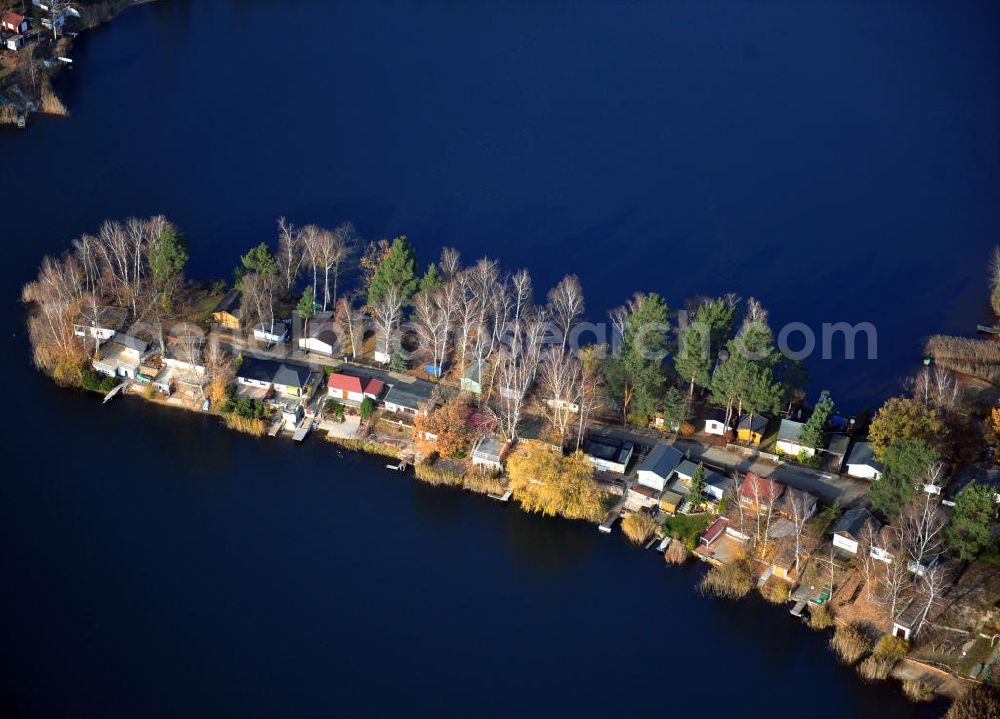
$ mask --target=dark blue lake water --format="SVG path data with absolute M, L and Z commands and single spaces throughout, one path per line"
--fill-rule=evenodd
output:
M 541 520 L 478 498 L 417 486 L 362 458 L 339 459 L 319 441 L 299 448 L 233 436 L 207 420 L 123 402 L 111 406 L 51 387 L 30 368 L 16 296 L 42 256 L 109 217 L 165 213 L 191 237 L 195 277 L 228 277 L 241 250 L 273 237 L 275 217 L 330 225 L 351 218 L 368 238 L 407 233 L 427 260 L 449 243 L 471 258 L 488 253 L 532 272 L 541 291 L 568 271 L 580 275 L 594 319 L 638 290 L 661 292 L 674 307 L 699 292 L 756 295 L 771 311 L 772 323 L 872 322 L 878 330 L 878 360 L 809 360 L 813 392 L 828 387 L 849 410 L 878 404 L 920 358 L 920 338 L 934 332 L 969 332 L 985 310 L 985 265 L 1000 228 L 1000 10 L 994 2 L 364 2 L 173 1 L 135 8 L 80 41 L 60 86 L 73 118 L 35 121 L 28 132 L 0 132 L 4 265 L 0 287 L 13 319 L 1 363 L 8 393 L 9 475 L 0 485 L 3 645 L 0 687 L 15 716 L 74 716 L 536 713 L 604 715 L 617 710 L 703 712 L 720 703 L 763 714 L 780 701 L 816 716 L 909 716 L 914 710 L 893 690 L 863 686 L 781 609 L 701 600 L 692 590 L 699 568 L 674 569 L 584 525 Z

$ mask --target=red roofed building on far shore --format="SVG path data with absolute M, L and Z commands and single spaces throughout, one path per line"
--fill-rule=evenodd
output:
M 361 403 L 366 396 L 377 402 L 383 391 L 385 386 L 382 381 L 372 378 L 366 378 L 340 373 L 332 373 L 328 380 L 328 393 L 330 398 L 352 402 Z
M 4 30 L 18 34 L 27 32 L 29 28 L 29 23 L 25 17 L 12 11 L 5 12 L 0 20 L 0 26 Z
M 785 487 L 773 480 L 762 477 L 752 472 L 748 472 L 745 476 L 741 489 L 740 502 L 753 509 L 773 505 L 783 494 Z

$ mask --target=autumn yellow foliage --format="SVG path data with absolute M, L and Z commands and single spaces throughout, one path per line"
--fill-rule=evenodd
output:
M 580 451 L 567 456 L 538 441 L 522 441 L 508 459 L 509 490 L 525 510 L 551 516 L 558 514 L 570 518 L 598 521 L 603 515 L 602 494 L 592 479 L 593 467 Z
M 452 457 L 466 447 L 473 438 L 468 422 L 471 408 L 458 397 L 453 397 L 436 410 L 428 415 L 417 415 L 414 420 L 414 435 L 422 454 L 429 454 L 435 451 L 443 457 Z M 435 441 L 428 441 L 424 432 L 437 436 Z
M 260 419 L 244 418 L 233 413 L 231 414 L 223 415 L 224 422 L 228 428 L 257 437 L 261 437 L 265 434 L 266 428 L 264 421 Z
M 930 446 L 936 445 L 944 432 L 944 428 L 936 410 L 915 399 L 895 397 L 886 401 L 872 421 L 869 431 L 869 439 L 876 457 L 881 459 L 883 453 L 890 444 L 901 439 L 920 439 Z
M 656 529 L 656 524 L 648 514 L 644 512 L 632 512 L 625 517 L 622 521 L 622 530 L 629 540 L 635 544 L 643 544 L 651 537 Z
M 68 115 L 68 111 L 60 99 L 51 88 L 47 87 L 42 90 L 40 106 L 42 112 L 48 114 L 62 116 Z
M 995 449 L 1000 449 L 1000 406 L 991 409 L 990 415 L 986 422 L 985 433 L 985 438 L 988 444 Z
M 751 576 L 743 562 L 732 562 L 718 567 L 714 567 L 704 575 L 698 587 L 702 594 L 715 596 L 720 598 L 737 599 L 745 597 L 751 590 L 753 586 L 753 580 Z
M 677 565 L 682 564 L 688 560 L 690 554 L 685 545 L 681 541 L 673 540 L 668 546 L 664 554 L 665 561 L 669 564 Z

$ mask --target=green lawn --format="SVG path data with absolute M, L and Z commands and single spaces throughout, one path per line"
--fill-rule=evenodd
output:
M 190 313 L 191 320 L 197 323 L 206 323 L 210 320 L 212 312 L 222 298 L 224 293 L 211 292 L 196 300 L 193 304 Z
M 665 520 L 662 525 L 665 535 L 680 539 L 688 544 L 697 542 L 698 537 L 707 527 L 713 516 L 707 513 L 692 515 L 676 515 Z

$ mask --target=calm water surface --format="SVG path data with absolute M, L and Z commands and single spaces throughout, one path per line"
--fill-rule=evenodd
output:
M 753 715 L 774 711 L 775 697 L 816 717 L 917 715 L 895 690 L 864 686 L 822 651 L 824 638 L 805 631 L 781 609 L 703 600 L 692 591 L 701 568 L 672 569 L 587 525 L 542 520 L 482 499 L 419 486 L 383 471 L 381 461 L 337 455 L 317 440 L 300 447 L 233 436 L 210 420 L 124 401 L 111 405 L 53 388 L 30 369 L 16 297 L 44 252 L 55 252 L 106 217 L 164 212 L 191 236 L 195 276 L 227 277 L 240 251 L 272 236 L 275 217 L 328 224 L 351 218 L 369 238 L 406 232 L 426 259 L 450 243 L 472 258 L 487 252 L 531 271 L 542 289 L 568 271 L 580 274 L 594 319 L 638 289 L 662 292 L 675 307 L 692 295 L 731 290 L 763 299 L 775 324 L 871 321 L 879 331 L 878 361 L 810 361 L 813 391 L 829 387 L 850 410 L 878 404 L 920 356 L 920 337 L 937 331 L 968 332 L 985 306 L 984 264 L 1000 229 L 996 203 L 1000 188 L 1000 10 L 993 2 L 385 2 L 262 2 L 174 1 L 135 8 L 81 41 L 60 86 L 74 117 L 0 135 L 0 188 L 9 205 L 0 234 L 6 260 L 0 281 L 11 320 L 2 366 L 7 398 L 8 473 L 0 488 L 3 643 L 0 688 L 12 716 L 411 714 L 608 714 L 617 710 L 699 712 L 737 705 Z

